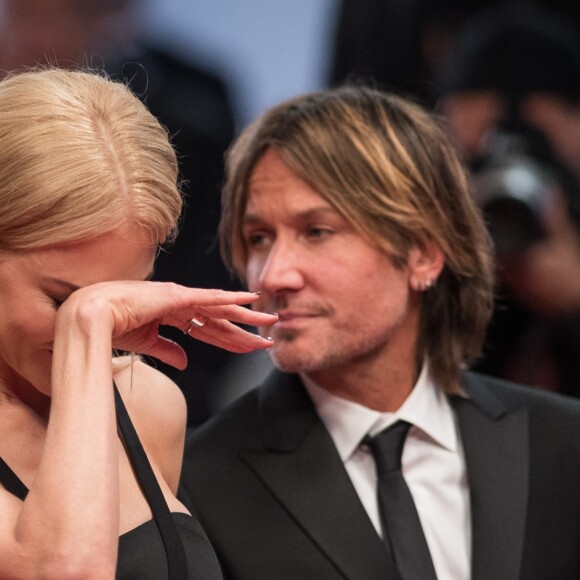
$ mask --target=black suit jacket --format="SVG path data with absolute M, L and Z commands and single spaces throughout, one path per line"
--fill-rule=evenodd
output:
M 197 514 L 215 548 L 226 576 L 235 580 L 332 579 L 384 580 L 398 577 L 352 485 L 334 445 L 298 377 L 274 371 L 260 388 L 251 392 L 188 437 L 180 497 Z M 580 579 L 580 482 L 577 476 L 580 464 L 580 402 L 467 372 L 461 377 L 469 398 L 452 397 L 452 404 L 458 417 L 467 464 L 472 510 L 473 580 L 531 579 L 557 580 Z

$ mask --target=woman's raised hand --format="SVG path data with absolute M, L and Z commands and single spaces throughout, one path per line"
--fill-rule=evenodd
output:
M 185 368 L 187 361 L 185 353 L 179 345 L 159 335 L 159 326 L 164 325 L 176 327 L 192 337 L 233 352 L 246 352 L 271 347 L 271 340 L 246 331 L 234 323 L 252 326 L 269 326 L 277 321 L 277 315 L 251 311 L 247 306 L 257 300 L 259 294 L 248 292 L 236 292 L 213 289 L 190 288 L 171 283 L 140 281 L 100 282 L 77 290 L 62 305 L 58 314 L 58 324 L 77 324 L 89 330 L 97 326 L 108 330 L 113 348 L 151 356 L 178 368 Z M 89 332 L 86 337 L 99 336 L 99 333 Z

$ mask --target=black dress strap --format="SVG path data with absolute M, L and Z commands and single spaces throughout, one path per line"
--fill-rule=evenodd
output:
M 113 381 L 115 398 L 117 421 L 123 443 L 141 489 L 150 507 L 164 545 L 167 558 L 169 580 L 184 580 L 188 579 L 187 570 L 187 563 L 183 544 L 176 525 L 148 459 L 117 388 Z
M 11 493 L 24 502 L 29 490 L 20 479 L 5 462 L 0 456 L 0 481 L 5 488 Z

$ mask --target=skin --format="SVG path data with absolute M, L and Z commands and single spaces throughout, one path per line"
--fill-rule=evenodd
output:
M 242 306 L 258 298 L 253 294 L 184 288 L 173 284 L 146 282 L 152 271 L 155 251 L 141 227 L 133 224 L 89 241 L 0 256 L 0 408 L 0 455 L 31 490 L 24 503 L 0 487 L 0 577 L 113 578 L 119 535 L 152 518 L 118 437 L 111 384 L 113 376 L 111 357 L 112 347 L 151 355 L 183 369 L 187 361 L 181 347 L 159 336 L 159 324 L 170 325 L 185 330 L 192 315 L 209 317 L 206 327 L 192 331 L 192 336 L 238 353 L 271 346 L 271 342 L 246 332 L 229 321 L 252 325 L 272 323 L 277 317 L 254 312 Z M 181 465 L 186 415 L 184 396 L 169 379 L 144 363 L 136 362 L 113 373 L 171 511 L 187 511 L 175 497 Z
M 417 377 L 416 354 L 420 306 L 419 286 L 422 281 L 436 279 L 443 266 L 442 253 L 432 244 L 411 248 L 406 266 L 398 270 L 385 252 L 358 234 L 349 222 L 294 173 L 271 148 L 258 160 L 249 182 L 249 195 L 244 217 L 243 235 L 248 254 L 246 273 L 249 289 L 263 292 L 254 307 L 279 312 L 279 321 L 272 326 L 261 328 L 262 334 L 273 336 L 274 345 L 270 352 L 275 364 L 284 371 L 297 372 L 337 395 L 378 410 L 386 411 L 398 409 L 410 392 Z
M 98 282 L 123 279 L 134 280 L 143 280 L 149 277 L 153 269 L 154 250 L 140 231 L 136 240 L 127 240 L 122 233 L 116 232 L 103 238 L 79 244 L 47 248 L 22 254 L 9 255 L 2 260 L 0 267 L 0 284 L 4 298 L 0 307 L 0 376 L 16 392 L 25 394 L 33 389 L 50 396 L 50 385 L 53 345 L 58 308 L 72 294 L 73 290 Z M 115 251 L 115 247 L 123 247 L 123 252 Z M 107 256 L 106 262 L 101 258 Z

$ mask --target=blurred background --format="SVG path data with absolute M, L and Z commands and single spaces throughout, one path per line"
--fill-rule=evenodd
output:
M 472 174 L 473 192 L 486 217 L 494 241 L 498 265 L 497 306 L 482 359 L 476 363 L 476 369 L 541 388 L 580 397 L 580 69 L 580 2 L 576 0 L 294 0 L 290 3 L 280 0 L 0 0 L 0 75 L 45 62 L 64 67 L 85 66 L 102 69 L 127 83 L 169 129 L 180 158 L 186 204 L 179 240 L 160 254 L 156 278 L 203 287 L 238 288 L 221 263 L 214 237 L 219 217 L 224 152 L 239 129 L 264 109 L 298 93 L 347 82 L 363 82 L 406 95 L 439 114 Z M 170 331 L 166 333 L 186 346 L 191 365 L 183 373 L 157 364 L 181 386 L 188 400 L 190 425 L 201 424 L 216 410 L 258 382 L 270 368 L 266 353 L 233 356 Z
M 245 123 L 265 108 L 299 92 L 319 88 L 325 83 L 330 57 L 331 31 L 340 4 L 335 0 L 295 0 L 288 2 L 275 0 L 143 0 L 143 12 L 148 32 L 184 54 L 220 72 L 229 84 L 238 122 Z

